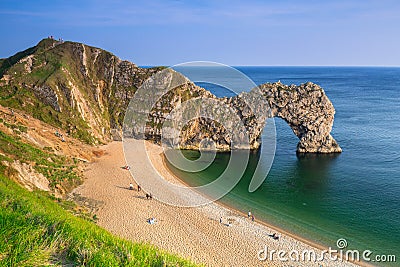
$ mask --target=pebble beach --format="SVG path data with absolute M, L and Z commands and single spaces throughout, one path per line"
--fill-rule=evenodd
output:
M 270 226 L 257 220 L 253 221 L 247 215 L 227 208 L 215 202 L 210 204 L 194 208 L 185 208 L 168 205 L 154 199 L 147 199 L 144 190 L 138 191 L 136 185 L 133 190 L 129 190 L 129 184 L 134 182 L 129 170 L 123 169 L 125 162 L 122 142 L 113 142 L 101 148 L 105 150 L 105 154 L 86 166 L 84 183 L 72 192 L 102 204 L 96 213 L 98 220 L 98 225 L 121 237 L 137 242 L 148 243 L 191 260 L 196 263 L 208 266 L 328 266 L 336 267 L 345 266 L 362 266 L 349 262 L 339 260 L 330 260 L 327 254 L 323 261 L 302 261 L 301 253 L 305 251 L 314 251 L 317 255 L 321 255 L 324 248 L 301 239 L 274 226 Z M 147 142 L 146 146 L 148 155 L 158 173 L 167 180 L 176 183 L 181 183 L 165 166 L 161 147 Z M 285 251 L 287 254 L 279 259 L 277 251 Z M 290 260 L 297 257 L 292 251 L 300 252 L 299 260 Z M 155 218 L 155 223 L 148 223 L 150 218 Z M 275 239 L 270 236 L 275 233 L 280 239 Z M 130 166 L 130 168 L 141 168 L 141 166 Z M 154 188 L 154 194 L 158 191 Z

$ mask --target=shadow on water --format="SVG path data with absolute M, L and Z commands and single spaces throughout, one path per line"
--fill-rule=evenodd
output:
M 293 175 L 289 175 L 287 181 L 288 185 L 298 190 L 302 190 L 304 194 L 305 193 L 318 193 L 326 191 L 326 187 L 329 183 L 331 167 L 340 155 L 341 154 L 336 153 L 332 154 L 305 154 L 297 153 L 297 160 L 292 169 Z
M 248 192 L 248 187 L 251 180 L 258 165 L 262 168 L 264 167 L 260 161 L 263 153 L 261 149 L 250 153 L 247 167 L 242 178 L 234 189 L 233 193 L 241 194 L 249 199 L 258 198 L 262 195 L 266 195 L 269 198 L 273 198 L 275 194 L 287 194 L 282 191 L 288 191 L 292 196 L 297 192 L 303 195 L 316 195 L 323 194 L 330 182 L 330 176 L 331 168 L 340 154 L 298 154 L 294 157 L 288 158 L 285 156 L 278 156 L 277 160 L 272 167 L 269 174 L 266 167 L 265 174 L 265 179 L 261 187 L 253 193 Z M 184 179 L 190 186 L 200 186 L 212 182 L 220 176 L 228 165 L 230 158 L 230 153 L 217 153 L 212 163 L 205 169 L 196 173 L 189 173 L 177 168 L 167 161 L 167 166 L 176 174 Z M 185 158 L 192 161 L 199 159 L 200 152 L 196 151 L 183 150 L 182 153 Z M 285 157 L 285 164 L 279 164 L 283 161 L 278 157 Z

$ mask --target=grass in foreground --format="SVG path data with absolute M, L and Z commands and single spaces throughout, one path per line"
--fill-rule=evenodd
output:
M 0 266 L 47 266 L 51 265 L 84 266 L 194 266 L 193 264 L 176 256 L 172 255 L 146 244 L 137 244 L 118 238 L 91 222 L 73 215 L 62 207 L 53 199 L 43 192 L 30 192 L 21 187 L 0 173 Z

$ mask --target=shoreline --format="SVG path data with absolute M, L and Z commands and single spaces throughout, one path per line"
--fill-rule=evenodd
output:
M 88 165 L 84 173 L 85 179 L 82 185 L 75 189 L 73 193 L 103 203 L 96 213 L 98 219 L 97 224 L 114 234 L 126 239 L 141 243 L 147 243 L 205 266 L 236 266 L 285 267 L 289 266 L 306 267 L 317 264 L 326 267 L 347 267 L 364 266 L 357 263 L 338 260 L 330 260 L 326 254 L 323 261 L 294 260 L 284 261 L 280 260 L 277 255 L 271 256 L 271 251 L 284 251 L 288 253 L 293 250 L 301 252 L 308 250 L 315 252 L 317 259 L 323 251 L 313 244 L 274 226 L 258 220 L 253 222 L 241 212 L 220 203 L 212 202 L 206 205 L 192 208 L 184 207 L 178 207 L 163 203 L 157 200 L 157 195 L 162 193 L 175 194 L 162 188 L 152 187 L 150 193 L 143 188 L 143 191 L 129 190 L 129 184 L 135 180 L 131 175 L 140 175 L 141 179 L 149 178 L 151 172 L 144 169 L 143 160 L 151 160 L 153 167 L 164 180 L 183 185 L 182 181 L 175 176 L 164 164 L 162 147 L 146 142 L 147 159 L 143 159 L 138 153 L 130 164 L 131 172 L 122 168 L 126 163 L 122 142 L 112 142 L 103 147 L 105 154 Z M 264 248 L 268 248 L 268 260 L 259 260 L 259 254 Z M 144 191 L 155 195 L 154 200 L 147 200 Z M 270 235 L 275 232 L 279 233 L 279 240 L 274 240 Z M 157 222 L 153 224 L 148 223 L 148 218 L 156 218 Z M 134 143 L 133 148 L 140 148 L 139 143 Z
M 299 241 L 319 250 L 324 251 L 324 250 L 328 251 L 328 247 L 324 245 L 300 236 L 294 233 L 262 220 L 255 220 L 254 223 L 257 223 L 274 230 L 281 235 L 283 234 Z M 217 206 L 219 206 L 224 209 L 231 212 L 236 213 L 244 218 L 248 218 L 246 213 L 237 209 L 221 202 L 218 200 L 212 203 Z M 178 176 L 169 169 L 166 163 L 166 157 L 163 152 L 160 156 L 162 160 L 162 163 L 165 169 L 169 171 L 170 175 L 174 176 L 179 182 L 188 187 L 190 187 L 190 185 L 184 181 Z M 375 266 L 363 261 L 348 261 L 359 266 L 366 267 L 373 267 Z
M 293 233 L 286 230 L 280 228 L 267 222 L 260 220 L 255 220 L 255 223 L 258 223 L 263 225 L 274 230 L 275 230 L 281 234 L 285 234 L 285 235 L 289 236 L 309 245 L 322 250 L 326 249 L 327 248 L 322 245 L 314 242 L 301 237 Z M 245 212 L 239 210 L 233 207 L 231 207 L 217 200 L 214 204 L 231 212 L 237 213 L 239 215 L 245 218 L 247 218 L 247 214 L 245 214 Z M 191 186 L 184 181 L 178 176 L 169 169 L 167 165 L 165 160 L 166 160 L 165 154 L 163 154 L 159 156 L 161 156 L 164 167 L 165 168 L 169 171 L 171 175 L 175 177 L 179 182 L 188 187 L 190 187 Z

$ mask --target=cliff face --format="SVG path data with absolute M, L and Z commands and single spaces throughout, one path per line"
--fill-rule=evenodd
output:
M 161 71 L 162 67 L 146 69 L 129 62 L 121 60 L 112 54 L 101 49 L 74 42 L 61 43 L 51 39 L 44 39 L 37 45 L 0 62 L 0 105 L 23 110 L 35 117 L 54 126 L 65 129 L 68 134 L 90 143 L 102 142 L 122 138 L 119 134 L 127 107 L 138 88 L 152 75 Z M 143 99 L 143 110 L 136 110 L 140 113 L 146 113 L 146 126 L 143 130 L 133 126 L 125 130 L 124 135 L 150 139 L 157 143 L 162 143 L 162 137 L 176 146 L 185 149 L 216 149 L 222 151 L 244 148 L 256 149 L 260 146 L 259 139 L 268 117 L 280 117 L 286 121 L 300 140 L 297 148 L 298 152 L 324 153 L 341 152 L 340 148 L 330 134 L 335 113 L 334 108 L 321 87 L 312 83 L 297 86 L 293 85 L 289 86 L 278 83 L 261 85 L 248 93 L 243 93 L 233 98 L 217 98 L 208 91 L 183 78 L 181 84 L 164 95 L 152 106 Z M 207 106 L 198 105 L 190 111 L 199 118 L 187 121 L 181 126 L 179 136 L 173 135 L 171 129 L 162 125 L 168 121 L 168 114 L 173 110 L 189 102 L 201 98 L 216 101 L 215 109 L 207 110 Z M 224 107 L 232 115 L 228 118 L 221 118 L 220 122 L 202 115 L 205 111 L 218 117 Z M 165 80 L 174 78 L 174 72 L 168 71 Z M 249 138 L 246 143 L 244 132 L 248 133 Z M 210 141 L 214 141 L 216 147 L 210 147 Z M 184 114 L 175 114 L 181 118 Z M 234 126 L 243 124 L 242 128 Z M 233 117 L 239 120 L 235 122 Z
M 125 130 L 125 137 L 140 137 L 144 129 L 144 138 L 173 147 L 183 149 L 199 149 L 225 151 L 233 149 L 257 149 L 260 145 L 259 139 L 264 128 L 267 118 L 279 117 L 286 121 L 296 135 L 300 140 L 297 147 L 297 153 L 332 153 L 341 152 L 341 149 L 330 134 L 333 125 L 335 109 L 321 87 L 310 82 L 299 86 L 293 85 L 288 86 L 281 83 L 268 83 L 261 85 L 249 92 L 229 98 L 218 98 L 204 89 L 197 86 L 188 80 L 184 80 L 179 86 L 163 95 L 163 86 L 151 99 L 162 97 L 155 104 L 147 103 L 145 99 L 140 100 L 142 106 L 133 111 L 136 114 L 149 114 L 145 128 L 137 126 Z M 168 85 L 178 77 L 184 79 L 180 74 L 172 71 L 164 71 L 162 78 L 160 72 L 156 74 L 156 79 Z M 133 125 L 139 119 L 135 115 L 131 117 Z M 145 90 L 149 92 L 154 85 L 150 84 Z M 147 108 L 153 106 L 152 110 Z
M 161 68 L 142 69 L 130 62 L 121 60 L 112 54 L 101 49 L 74 42 L 60 42 L 50 39 L 44 39 L 36 46 L 19 53 L 12 57 L 2 60 L 0 68 L 2 76 L 0 83 L 1 90 L 0 95 L 0 104 L 25 111 L 43 121 L 66 130 L 68 134 L 81 139 L 89 143 L 106 142 L 111 139 L 111 129 L 118 129 L 122 123 L 125 109 L 136 90 L 146 79 Z

